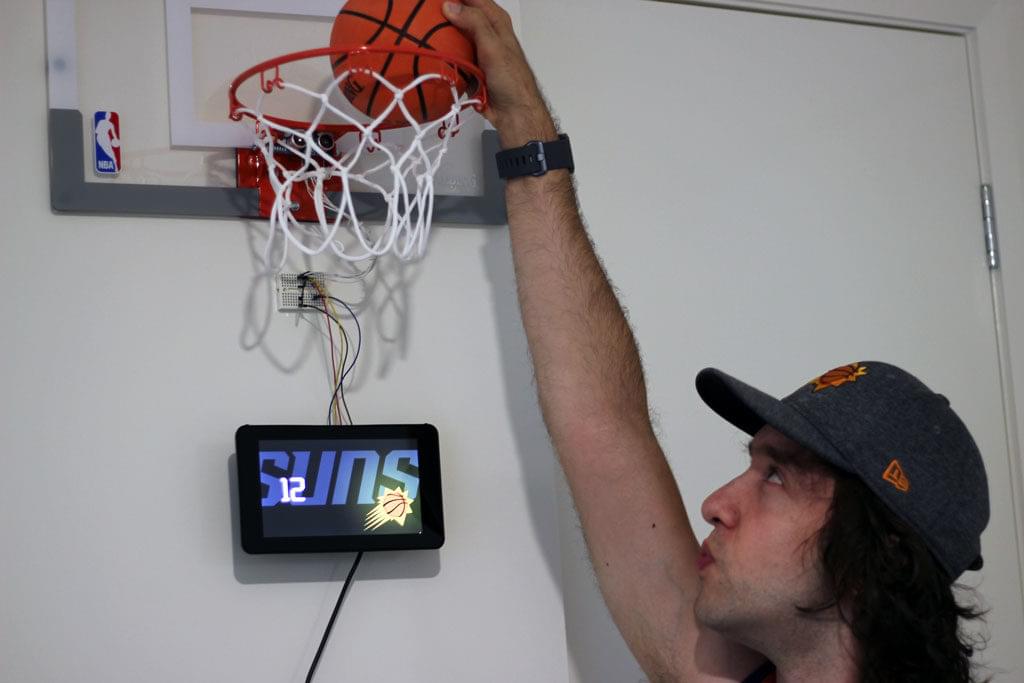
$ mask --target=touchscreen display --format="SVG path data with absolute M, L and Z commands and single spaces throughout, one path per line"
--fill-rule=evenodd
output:
M 339 552 L 367 550 L 439 549 L 445 541 L 437 429 L 428 424 L 355 425 L 351 426 L 245 425 L 237 430 L 236 438 L 241 544 L 248 553 Z
M 416 440 L 391 440 L 327 440 L 293 441 L 263 440 L 259 442 L 259 468 L 263 535 L 269 537 L 328 536 L 362 534 L 414 534 L 423 532 L 418 498 L 420 493 L 419 456 Z

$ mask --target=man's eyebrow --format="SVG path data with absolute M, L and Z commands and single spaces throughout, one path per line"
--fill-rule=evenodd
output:
M 777 464 L 783 466 L 798 466 L 806 457 L 805 453 L 797 451 L 779 449 L 770 444 L 766 444 L 762 443 L 757 446 L 758 452 L 762 452 Z M 754 441 L 752 438 L 747 444 L 747 450 L 749 455 L 753 458 L 754 450 Z
M 757 445 L 757 450 L 776 460 L 786 460 L 787 458 L 783 452 L 769 444 L 762 443 Z M 753 457 L 755 448 L 754 447 L 754 440 L 752 439 L 747 442 L 746 447 L 748 454 Z

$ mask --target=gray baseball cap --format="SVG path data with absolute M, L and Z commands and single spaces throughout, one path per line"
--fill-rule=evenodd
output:
M 722 417 L 751 436 L 767 424 L 835 466 L 859 477 L 894 513 L 918 533 L 953 580 L 967 569 L 981 569 L 980 537 L 990 518 L 988 485 L 982 457 L 973 438 L 945 397 L 932 391 L 910 373 L 884 362 L 865 361 L 834 368 L 779 400 L 714 368 L 703 369 L 696 377 L 696 388 L 702 399 Z

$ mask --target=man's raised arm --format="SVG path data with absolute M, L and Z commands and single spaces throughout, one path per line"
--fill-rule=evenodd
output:
M 509 179 L 506 191 L 509 225 L 521 311 L 534 366 L 543 416 L 568 481 L 603 595 L 627 643 L 652 680 L 734 680 L 752 669 L 759 659 L 708 634 L 701 635 L 701 646 L 713 661 L 731 661 L 729 666 L 702 666 L 704 674 L 698 674 L 694 658 L 699 633 L 691 610 L 698 588 L 697 563 L 699 548 L 671 472 L 651 427 L 642 366 L 632 332 L 583 225 L 569 171 L 555 170 L 541 176 Z M 446 16 L 476 42 L 478 63 L 486 74 L 491 106 L 483 113 L 497 129 L 503 149 L 518 147 L 532 140 L 551 141 L 557 137 L 556 127 L 516 37 L 508 14 L 492 0 L 466 0 L 455 9 L 446 6 Z M 735 667 L 737 675 L 718 678 L 708 673 L 729 674 Z

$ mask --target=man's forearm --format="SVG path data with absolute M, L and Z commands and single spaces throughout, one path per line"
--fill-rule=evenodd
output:
M 604 429 L 624 422 L 642 430 L 649 428 L 645 382 L 636 345 L 620 304 L 595 253 L 580 216 L 570 173 L 561 169 L 539 177 L 516 178 L 508 182 L 506 196 L 513 253 L 523 319 L 537 375 L 538 390 L 545 419 L 556 445 L 581 434 L 588 438 Z M 521 145 L 531 139 L 554 140 L 555 126 L 544 119 L 534 126 L 502 134 L 505 147 Z
M 577 509 L 600 585 L 610 610 L 635 655 L 653 679 L 682 679 L 682 672 L 693 670 L 692 656 L 697 633 L 692 607 L 697 584 L 696 565 L 699 548 L 666 458 L 651 429 L 643 374 L 637 347 L 618 300 L 595 253 L 580 216 L 570 173 L 562 169 L 540 176 L 510 179 L 506 193 L 510 232 L 522 315 L 533 359 L 542 409 Z M 483 114 L 499 133 L 503 149 L 517 148 L 532 140 L 554 141 L 556 130 L 513 29 L 511 17 L 492 0 L 464 0 L 461 4 L 446 6 L 446 17 L 475 40 L 478 62 L 486 73 L 489 103 Z

